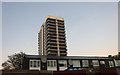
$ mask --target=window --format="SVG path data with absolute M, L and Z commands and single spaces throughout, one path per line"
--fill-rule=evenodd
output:
M 36 61 L 32 62 L 34 63 L 34 67 L 37 67 Z
M 30 60 L 29 63 L 29 69 L 40 69 L 40 60 Z
M 67 69 L 67 60 L 60 60 L 58 61 L 59 65 L 59 70 L 63 70 Z
M 74 60 L 72 61 L 73 63 L 73 67 L 80 67 L 80 61 L 78 60 Z
M 85 67 L 89 67 L 89 64 L 88 60 L 82 60 L 82 66 Z
M 98 60 L 92 60 L 93 67 L 98 67 L 99 65 L 99 64 Z
M 55 67 L 57 63 L 56 64 L 56 60 L 48 60 L 47 63 L 48 63 L 48 67 Z
M 106 65 L 105 66 L 105 61 L 103 60 L 101 61 L 100 62 L 101 67 L 105 67 Z
M 40 61 L 37 61 L 37 67 L 40 67 Z
M 116 66 L 120 66 L 120 60 L 115 60 L 115 64 Z
M 109 61 L 109 67 L 114 67 L 114 65 L 113 61 Z
M 30 67 L 32 67 L 32 62 L 34 61 L 30 61 Z
M 47 70 L 57 70 L 57 64 L 56 60 L 47 60 Z
M 105 61 L 100 61 L 100 64 L 105 64 Z

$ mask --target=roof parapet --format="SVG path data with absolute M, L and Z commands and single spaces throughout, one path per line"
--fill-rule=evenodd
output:
M 64 20 L 64 18 L 56 16 L 48 16 L 45 18 L 45 22 L 47 18 L 51 18 L 60 20 Z

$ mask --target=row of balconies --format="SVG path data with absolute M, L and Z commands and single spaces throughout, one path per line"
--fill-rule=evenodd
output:
M 56 36 L 57 38 L 57 33 L 48 32 L 46 35 L 46 36 L 50 36 L 48 35 L 52 36 Z M 58 35 L 59 37 L 63 36 L 64 38 L 65 34 L 66 33 L 59 33 Z
M 47 30 L 46 35 L 51 34 L 57 34 L 57 32 L 55 31 L 48 31 Z M 65 32 L 58 32 L 59 35 L 65 35 Z
M 56 31 L 56 27 L 48 26 L 46 30 L 46 34 L 48 31 L 52 31 L 55 32 Z M 60 32 L 64 32 L 64 28 L 58 28 L 59 33 Z
M 64 22 L 64 20 L 55 19 L 51 18 L 47 18 L 46 22 L 47 21 L 56 21 L 57 20 L 59 22 Z
M 45 21 L 48 22 L 56 22 L 56 21 L 57 20 L 57 22 L 60 22 L 64 23 L 64 20 L 61 20 L 55 19 L 49 18 Z
M 47 40 L 57 40 L 57 37 L 48 37 Z M 60 38 L 62 37 L 58 38 L 60 40 L 65 40 L 65 38 Z
M 48 40 L 45 42 L 50 43 L 57 43 L 57 40 Z M 65 40 L 59 40 L 60 45 L 61 43 L 65 43 Z
M 51 34 L 50 36 L 50 34 L 46 36 L 46 39 L 50 38 L 50 37 L 57 38 L 57 35 L 53 35 Z M 65 38 L 65 35 L 59 35 L 59 38 Z M 53 38 L 51 38 L 51 39 L 52 39 Z
M 50 48 L 51 47 L 57 47 L 57 43 L 56 45 L 48 45 L 46 46 Z M 62 46 L 59 45 L 59 47 L 60 49 L 65 48 L 66 48 L 66 45 Z
M 58 53 L 56 52 L 47 52 L 47 56 L 48 55 L 58 56 Z M 66 56 L 67 54 L 67 52 L 61 53 L 60 51 L 60 56 Z
M 58 43 L 56 42 L 47 42 L 46 46 L 49 45 L 56 45 Z M 66 46 L 66 43 L 59 43 L 59 46 Z
M 49 18 L 48 17 L 46 21 L 56 21 L 56 19 Z
M 55 26 L 56 24 L 56 22 L 46 22 L 46 26 L 51 25 L 51 26 Z M 60 22 L 57 22 L 58 26 L 64 26 L 64 23 Z
M 55 26 L 56 28 L 56 23 L 52 23 L 50 22 L 46 24 L 46 28 L 48 26 Z M 62 23 L 57 23 L 58 27 L 64 28 L 64 24 Z
M 53 36 L 49 35 L 45 38 L 48 39 L 50 38 L 51 39 L 56 39 L 57 37 L 58 36 Z M 59 39 L 65 39 L 65 36 L 60 36 Z
M 47 26 L 46 29 L 56 30 L 56 26 Z M 64 26 L 60 27 L 58 27 L 58 30 L 64 30 Z
M 47 51 L 56 51 L 58 49 L 52 49 L 48 48 Z M 67 51 L 67 49 L 60 49 L 60 51 Z
M 52 56 L 58 56 L 57 50 L 56 52 L 47 52 L 48 57 L 49 55 Z M 61 53 L 60 51 L 60 56 L 66 56 L 67 54 L 67 52 Z
M 55 46 L 47 46 L 46 49 L 50 49 L 48 48 L 55 50 L 53 49 L 57 49 L 59 47 Z M 66 50 L 66 46 L 59 46 L 60 51 L 61 50 Z
M 47 50 L 47 52 L 57 53 L 58 52 L 57 49 L 55 50 Z M 61 53 L 66 53 L 66 50 L 62 51 L 59 52 Z
M 57 21 L 59 22 L 52 21 L 48 21 L 47 20 L 46 25 L 49 24 L 56 24 L 57 23 L 59 25 L 63 26 L 64 24 L 64 22 L 61 22 Z

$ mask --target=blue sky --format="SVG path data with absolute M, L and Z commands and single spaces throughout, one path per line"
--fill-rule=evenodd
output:
M 117 54 L 118 48 L 118 11 L 117 2 L 65 2 L 67 3 L 61 2 L 57 3 L 57 2 L 52 3 L 48 2 L 44 3 L 40 2 L 6 2 L 2 4 L 2 44 L 3 46 L 2 51 L 3 61 L 7 60 L 7 56 L 22 51 L 26 53 L 27 54 L 38 54 L 38 33 L 40 29 L 42 23 L 43 23 L 46 16 L 50 15 L 63 17 L 65 19 L 65 23 L 67 43 L 68 55 L 85 55 L 90 56 L 88 55 L 97 56 L 106 56 L 110 54 L 114 55 Z

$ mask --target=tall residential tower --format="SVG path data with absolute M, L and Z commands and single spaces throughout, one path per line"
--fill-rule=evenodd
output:
M 64 22 L 64 18 L 52 16 L 47 16 L 45 20 L 45 21 L 41 27 L 40 32 L 38 34 L 38 45 L 39 55 L 43 55 L 50 56 L 48 55 L 59 56 L 66 56 L 67 54 L 66 44 L 65 29 Z

